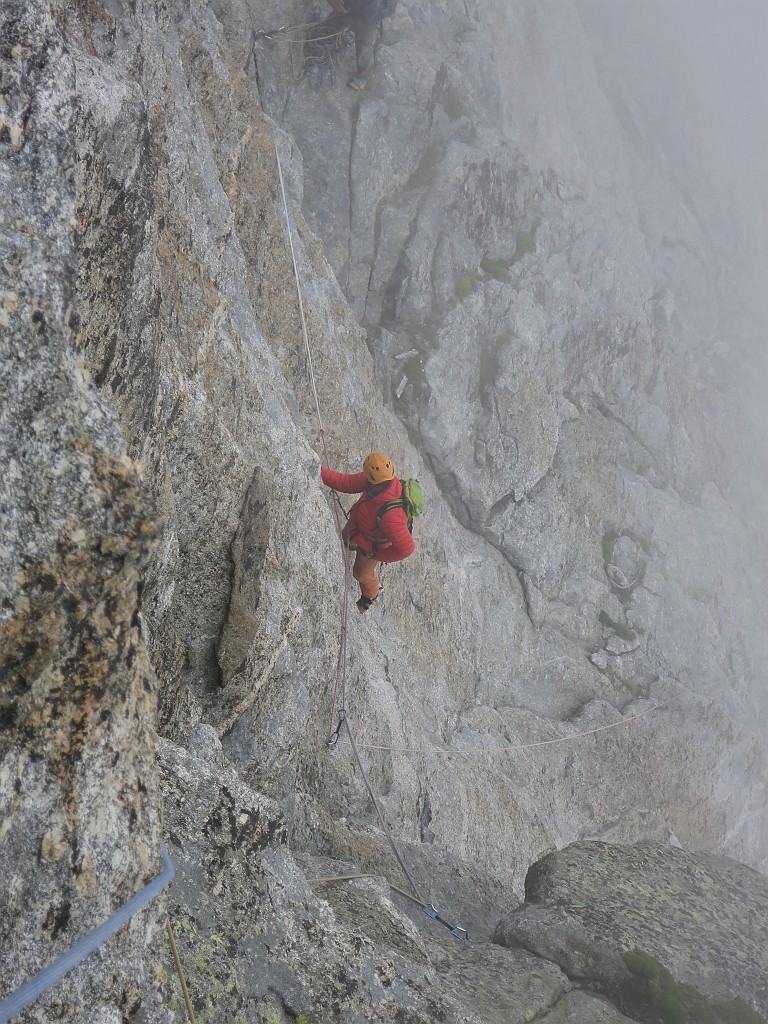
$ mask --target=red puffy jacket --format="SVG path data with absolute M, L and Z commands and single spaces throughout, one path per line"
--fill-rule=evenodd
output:
M 396 477 L 380 492 L 372 496 L 367 493 L 369 483 L 363 472 L 351 475 L 339 473 L 321 466 L 321 474 L 323 483 L 335 490 L 344 493 L 362 493 L 361 497 L 350 509 L 349 526 L 350 546 L 375 556 L 380 561 L 389 563 L 401 560 L 413 553 L 415 545 L 408 529 L 405 511 L 400 506 L 383 513 L 380 527 L 376 526 L 377 515 L 383 506 L 402 497 L 402 485 Z M 364 535 L 383 539 L 381 543 L 375 544 Z

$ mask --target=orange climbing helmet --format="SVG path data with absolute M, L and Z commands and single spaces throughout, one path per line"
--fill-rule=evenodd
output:
M 365 460 L 363 466 L 363 470 L 368 481 L 372 484 L 378 484 L 390 481 L 394 478 L 394 471 L 392 463 L 388 456 L 382 453 L 372 453 Z

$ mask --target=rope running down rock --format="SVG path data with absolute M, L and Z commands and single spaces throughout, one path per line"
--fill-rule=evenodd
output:
M 327 743 L 332 747 L 338 739 L 343 724 L 346 728 L 355 757 L 367 791 L 376 811 L 388 841 L 419 905 L 433 919 L 446 926 L 457 939 L 466 939 L 466 931 L 449 925 L 437 912 L 429 901 L 425 901 L 400 852 L 383 815 L 372 789 L 355 741 L 346 707 L 347 617 L 348 613 L 349 563 L 342 536 L 342 527 L 337 509 L 332 505 L 338 534 L 344 570 L 344 588 L 339 651 L 331 713 L 331 726 Z M 303 337 L 306 351 L 308 371 L 315 403 L 321 441 L 326 463 L 330 462 L 320 408 L 313 362 L 302 297 L 299 271 L 296 258 L 286 194 L 278 149 L 275 144 L 275 155 L 298 297 Z M 338 695 L 340 699 L 338 725 L 333 732 L 333 711 Z
M 15 991 L 0 1002 L 0 1024 L 5 1024 L 30 1004 L 52 988 L 66 975 L 103 943 L 113 935 L 134 915 L 150 903 L 173 879 L 175 870 L 165 845 L 161 849 L 164 868 L 150 883 L 132 897 L 105 920 L 49 965 L 24 983 Z

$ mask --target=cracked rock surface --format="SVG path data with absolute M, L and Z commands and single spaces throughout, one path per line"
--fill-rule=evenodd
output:
M 2 997 L 87 933 L 157 873 L 163 837 L 179 872 L 171 890 L 20 1019 L 169 1024 L 184 1013 L 164 935 L 166 909 L 187 970 L 199 1022 L 385 1022 L 622 1021 L 620 1009 L 581 987 L 569 959 L 582 950 L 583 921 L 560 922 L 558 954 L 488 942 L 523 898 L 530 864 L 574 842 L 580 876 L 653 840 L 642 913 L 651 920 L 671 863 L 709 879 L 713 855 L 749 864 L 723 870 L 753 881 L 768 864 L 765 635 L 764 445 L 756 418 L 761 364 L 740 338 L 753 328 L 763 253 L 746 179 L 735 207 L 717 190 L 729 154 L 704 147 L 694 175 L 686 163 L 695 131 L 676 132 L 676 107 L 658 127 L 632 40 L 648 28 L 639 12 L 626 36 L 598 0 L 400 0 L 381 29 L 374 79 L 360 95 L 345 89 L 348 47 L 334 76 L 317 68 L 294 80 L 287 43 L 252 33 L 315 18 L 300 1 L 7 0 L 0 15 L 0 273 L 0 809 Z M 384 571 L 384 593 L 369 614 L 348 623 L 344 706 L 374 792 L 419 889 L 473 940 L 461 945 L 392 887 L 405 885 L 343 730 L 332 754 L 343 576 L 332 501 L 319 482 L 320 461 L 351 472 L 375 449 L 388 451 L 400 476 L 419 476 L 428 498 L 413 557 Z M 763 973 L 750 924 L 729 920 L 742 960 L 716 982 L 766 1012 L 748 972 Z M 306 318 L 305 346 L 276 157 L 279 153 Z M 721 897 L 714 881 L 700 939 L 717 942 Z M 368 877 L 342 883 L 307 880 L 360 873 Z M 528 903 L 515 920 L 538 922 Z

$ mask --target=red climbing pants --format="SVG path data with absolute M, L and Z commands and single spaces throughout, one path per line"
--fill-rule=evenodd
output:
M 375 570 L 378 563 L 377 559 L 369 556 L 358 549 L 353 567 L 353 577 L 359 584 L 362 596 L 372 601 L 376 599 L 379 592 L 379 581 Z

